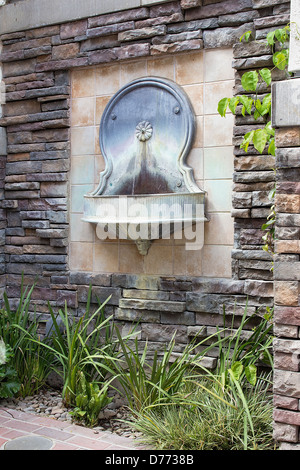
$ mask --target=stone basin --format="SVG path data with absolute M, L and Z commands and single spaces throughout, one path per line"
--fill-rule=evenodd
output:
M 97 225 L 96 232 L 99 239 L 127 239 L 135 241 L 141 255 L 146 255 L 152 241 L 161 238 L 167 239 L 176 232 L 176 238 L 188 238 L 186 233 L 195 223 L 198 228 L 198 234 L 203 232 L 204 222 L 208 220 L 204 213 L 205 191 L 194 193 L 180 193 L 145 195 L 111 196 L 85 196 L 83 221 Z

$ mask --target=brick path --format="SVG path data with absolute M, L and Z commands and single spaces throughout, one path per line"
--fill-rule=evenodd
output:
M 49 438 L 54 442 L 51 450 L 140 450 L 143 448 L 130 438 L 123 437 L 106 431 L 96 433 L 91 429 L 46 417 L 40 417 L 33 414 L 18 411 L 5 408 L 0 408 L 0 450 L 2 450 L 5 443 L 16 438 L 30 435 L 33 436 L 41 436 Z

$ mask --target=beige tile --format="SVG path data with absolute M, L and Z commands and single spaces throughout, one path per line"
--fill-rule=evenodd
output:
M 95 72 L 95 86 L 96 96 L 107 95 L 112 95 L 118 91 L 120 87 L 120 68 L 119 64 L 114 64 L 116 65 L 111 65 L 96 67 Z
M 233 92 L 234 80 L 229 80 L 227 81 L 213 82 L 205 84 L 205 99 L 204 114 L 218 114 L 218 104 L 220 100 L 226 97 L 230 98 L 233 96 Z M 227 113 L 230 113 L 229 109 Z
M 176 275 L 186 275 L 186 258 L 187 250 L 186 252 L 185 246 L 177 245 L 175 246 L 174 247 L 174 268 L 173 274 Z
M 204 118 L 204 147 L 214 147 L 232 145 L 232 140 L 234 120 L 234 115 L 228 115 L 224 118 L 219 115 L 205 115 Z
M 75 127 L 71 129 L 71 156 L 94 155 L 94 127 Z
M 192 276 L 201 276 L 202 274 L 202 265 L 203 253 L 203 249 L 201 250 L 186 250 L 186 274 Z
M 175 78 L 177 83 L 181 85 L 195 84 L 202 83 L 204 75 L 203 74 L 203 51 L 195 53 L 180 55 L 175 57 L 176 73 Z
M 72 242 L 70 245 L 70 257 L 69 255 L 70 263 L 70 271 L 80 271 L 93 272 L 93 243 L 76 242 Z
M 76 213 L 83 213 L 84 209 L 84 195 L 86 195 L 91 192 L 94 188 L 94 184 L 85 184 L 81 185 L 72 185 L 71 188 L 71 212 Z
M 204 148 L 204 179 L 231 179 L 233 174 L 234 166 L 234 160 L 233 149 L 232 145 L 227 147 L 218 147 Z
M 234 79 L 234 69 L 232 68 L 233 52 L 231 48 L 229 49 L 213 49 L 204 51 L 204 76 L 205 82 L 209 82 L 223 80 L 230 80 Z
M 94 129 L 94 153 L 97 157 L 97 155 L 101 155 L 100 142 L 99 138 L 100 126 L 95 126 Z
M 147 64 L 146 60 L 140 60 L 142 61 L 137 61 L 121 64 L 120 70 L 121 72 L 121 84 L 122 86 L 136 79 L 141 78 L 147 76 Z
M 230 213 L 208 213 L 209 221 L 204 225 L 205 229 L 205 244 L 210 245 L 229 245 L 233 246 L 234 238 L 234 221 Z
M 144 265 L 144 256 L 140 255 L 136 246 L 136 244 L 120 243 L 119 252 L 119 269 L 121 273 L 134 273 L 138 274 L 143 273 Z
M 95 230 L 94 225 L 86 222 L 82 221 L 83 214 L 74 213 L 70 215 L 70 238 L 71 242 L 94 242 L 94 236 Z
M 89 69 L 85 69 L 77 70 L 72 71 L 71 88 L 72 98 L 85 97 L 90 97 L 94 96 L 95 92 L 95 71 L 93 67 Z
M 99 127 L 101 119 L 101 118 L 104 111 L 111 97 L 110 95 L 106 96 L 96 97 L 96 107 L 95 122 L 96 126 L 98 125 Z
M 192 105 L 195 113 L 197 115 L 203 115 L 203 88 L 204 88 L 202 84 L 195 84 L 197 85 L 193 85 L 183 86 L 183 88 L 186 93 L 190 99 Z
M 145 274 L 173 274 L 173 246 L 161 245 L 156 244 L 152 244 L 149 250 L 147 255 L 145 257 Z
M 193 145 L 193 148 L 199 148 L 203 147 L 204 140 L 204 120 L 203 116 L 196 116 L 196 130 L 195 137 Z
M 99 242 L 94 245 L 94 272 L 101 272 L 110 273 L 119 272 L 119 244 L 110 242 Z
M 162 57 L 164 58 L 154 59 L 149 59 L 147 63 L 147 75 L 150 76 L 154 76 L 166 78 L 172 80 L 176 79 L 175 78 L 175 74 L 174 59 L 173 57 Z
M 203 178 L 203 149 L 201 148 L 193 148 L 189 154 L 187 160 L 187 164 L 191 167 L 193 168 L 194 178 L 197 180 L 202 180 Z
M 204 180 L 204 189 L 207 193 L 207 202 L 206 207 L 208 212 L 231 212 L 232 206 L 232 180 Z
M 76 98 L 71 101 L 71 126 L 87 126 L 94 125 L 95 115 L 95 101 L 93 97 L 87 97 L 85 98 Z
M 71 160 L 71 184 L 74 185 L 86 184 L 90 184 L 94 183 L 94 156 L 88 155 L 83 156 L 73 156 Z
M 231 252 L 232 248 L 227 246 L 205 245 L 203 249 L 202 276 L 208 277 L 231 278 Z

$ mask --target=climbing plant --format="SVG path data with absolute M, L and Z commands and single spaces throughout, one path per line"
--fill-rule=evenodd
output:
M 241 85 L 245 93 L 229 98 L 225 97 L 218 102 L 218 112 L 224 118 L 228 109 L 235 115 L 240 104 L 241 109 L 241 114 L 245 117 L 247 114 L 253 117 L 255 121 L 264 124 L 259 128 L 251 130 L 244 135 L 240 148 L 247 152 L 249 145 L 252 145 L 261 155 L 267 147 L 268 154 L 275 156 L 275 131 L 271 124 L 271 109 L 272 99 L 271 92 L 264 94 L 262 90 L 264 85 L 270 86 L 272 81 L 272 70 L 277 69 L 284 71 L 288 74 L 287 70 L 289 55 L 289 49 L 285 46 L 289 39 L 290 30 L 290 26 L 287 25 L 283 28 L 277 29 L 268 33 L 266 42 L 272 49 L 272 53 L 273 67 L 251 70 L 244 73 L 241 78 Z M 263 239 L 264 244 L 263 249 L 273 255 L 273 249 L 275 230 L 275 206 L 272 205 L 267 221 L 262 227 L 265 232 Z M 252 31 L 247 31 L 239 40 L 248 42 L 252 36 Z M 276 185 L 269 193 L 270 200 L 274 200 Z

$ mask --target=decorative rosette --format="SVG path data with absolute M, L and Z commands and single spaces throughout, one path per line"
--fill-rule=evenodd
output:
M 150 123 L 146 121 L 141 121 L 136 127 L 136 137 L 137 137 L 139 141 L 144 142 L 150 139 L 152 135 L 153 131 L 153 129 Z

